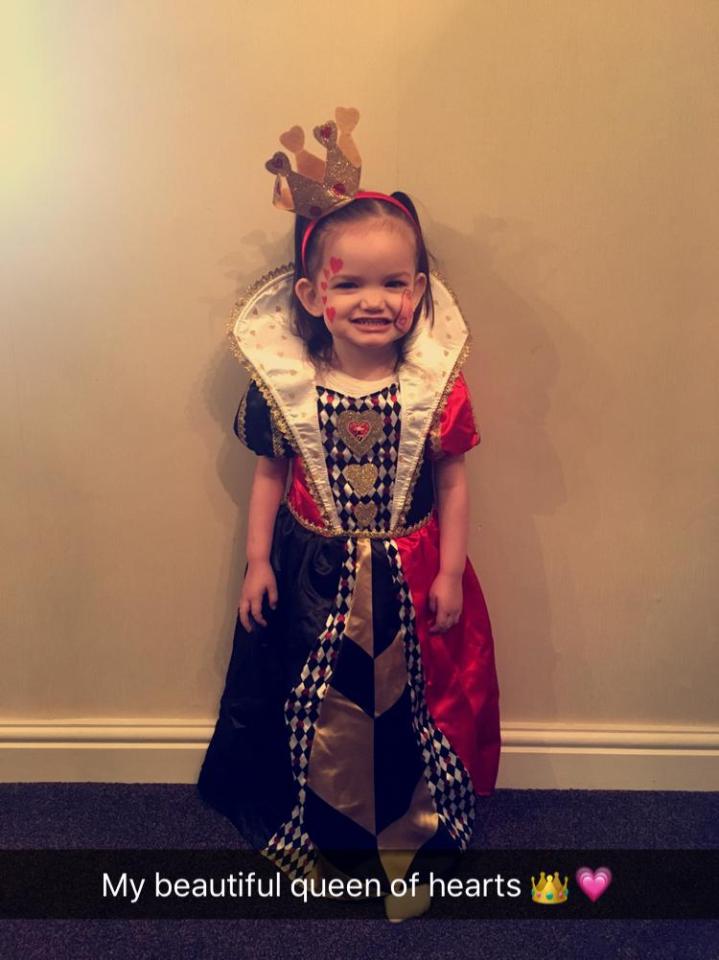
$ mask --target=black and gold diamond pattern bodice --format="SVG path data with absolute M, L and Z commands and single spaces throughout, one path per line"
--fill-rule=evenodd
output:
M 393 493 L 401 426 L 401 409 L 399 383 L 391 383 L 381 389 L 360 397 L 353 397 L 325 386 L 317 385 L 319 427 L 331 489 L 342 528 L 347 531 L 367 530 L 382 531 L 390 529 Z

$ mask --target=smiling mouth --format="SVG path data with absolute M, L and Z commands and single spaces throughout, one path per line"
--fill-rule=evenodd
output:
M 382 327 L 390 325 L 390 321 L 385 319 L 377 318 L 359 318 L 352 321 L 353 324 L 371 327 Z

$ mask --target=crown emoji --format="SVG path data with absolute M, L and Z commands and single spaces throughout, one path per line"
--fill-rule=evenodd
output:
M 295 156 L 295 171 L 286 153 L 278 150 L 265 165 L 266 169 L 276 176 L 273 197 L 274 206 L 311 219 L 317 219 L 339 205 L 343 205 L 353 198 L 358 189 L 361 169 L 361 158 L 351 135 L 359 119 L 359 111 L 354 108 L 336 107 L 334 120 L 313 128 L 314 137 L 326 149 L 326 161 L 321 160 L 304 148 L 305 136 L 302 128 L 296 125 L 280 136 L 280 143 Z
M 535 879 L 532 875 L 532 898 L 534 902 L 541 903 L 547 905 L 554 905 L 566 902 L 568 897 L 568 876 L 565 876 L 564 885 L 560 882 L 558 870 L 553 875 L 545 876 L 545 872 L 541 871 L 539 882 L 535 883 Z

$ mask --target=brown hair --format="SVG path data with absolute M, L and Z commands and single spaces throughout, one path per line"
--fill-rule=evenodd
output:
M 407 216 L 393 204 L 374 198 L 358 198 L 322 218 L 317 224 L 310 237 L 306 250 L 307 272 L 302 267 L 302 240 L 310 220 L 300 216 L 295 217 L 295 248 L 294 265 L 295 269 L 291 298 L 291 310 L 296 333 L 304 341 L 311 359 L 316 362 L 331 364 L 333 341 L 322 317 L 317 317 L 307 312 L 295 293 L 294 287 L 298 280 L 304 277 L 311 279 L 319 269 L 319 259 L 322 247 L 321 241 L 328 228 L 345 223 L 357 222 L 370 217 L 389 217 L 407 224 Z M 433 301 L 430 279 L 429 252 L 425 244 L 416 209 L 410 198 L 402 192 L 396 191 L 391 196 L 398 200 L 411 212 L 416 224 L 416 271 L 426 274 L 427 280 L 426 290 L 415 311 L 410 330 L 395 342 L 397 353 L 396 370 L 405 361 L 406 345 L 414 330 L 424 307 L 433 324 Z

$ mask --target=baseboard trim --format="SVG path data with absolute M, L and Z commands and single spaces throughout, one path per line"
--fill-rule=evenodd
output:
M 719 791 L 719 727 L 693 727 L 509 723 L 502 724 L 502 752 L 497 787 L 521 789 L 602 789 Z M 85 719 L 0 722 L 0 782 L 50 782 L 195 783 L 214 724 L 213 720 L 141 719 Z

